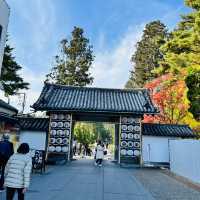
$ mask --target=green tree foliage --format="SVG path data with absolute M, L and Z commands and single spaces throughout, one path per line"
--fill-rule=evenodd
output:
M 6 44 L 4 52 L 4 54 L 2 68 L 0 81 L 2 88 L 1 88 L 4 92 L 6 96 L 13 95 L 17 93 L 20 89 L 28 89 L 29 83 L 25 82 L 24 82 L 23 78 L 17 73 L 23 68 L 15 61 L 15 57 L 13 55 L 13 49 L 15 49 L 9 46 L 11 45 Z
M 133 67 L 133 69 L 131 72 L 130 78 L 126 85 L 127 88 L 138 86 L 136 87 L 143 87 L 145 83 L 155 78 L 155 74 L 151 71 L 158 67 L 159 67 L 159 63 L 163 58 L 162 52 L 160 50 L 160 46 L 164 44 L 166 39 L 168 36 L 167 30 L 165 25 L 158 20 L 159 21 L 154 21 L 147 24 L 143 32 L 142 39 L 138 42 L 136 46 L 136 50 L 131 59 Z
M 171 72 L 177 75 L 181 74 L 184 70 L 186 76 L 182 76 L 182 79 L 185 80 L 188 88 L 188 98 L 191 102 L 191 106 L 190 111 L 192 112 L 196 119 L 200 119 L 200 76 L 199 78 L 200 72 L 200 0 L 186 0 L 185 2 L 187 6 L 191 7 L 192 9 L 191 13 L 182 16 L 182 19 L 175 30 L 171 34 L 171 36 L 168 42 L 163 45 L 162 50 L 164 54 L 164 60 L 160 62 L 161 66 L 157 69 L 157 73 L 163 74 Z
M 129 72 L 131 73 L 128 81 L 126 82 L 125 87 L 127 89 L 137 88 L 139 86 L 136 85 L 135 76 L 134 72 L 133 71 Z
M 198 71 L 194 71 L 189 74 L 186 78 L 186 81 L 185 79 L 188 89 L 189 89 L 187 95 L 188 98 L 191 103 L 189 110 L 193 114 L 196 119 L 200 121 L 200 70 Z
M 88 39 L 84 37 L 84 30 L 78 27 L 74 27 L 74 29 L 72 32 L 71 40 L 69 42 L 66 38 L 61 41 L 61 48 L 60 55 L 55 57 L 55 67 L 53 67 L 51 73 L 47 75 L 47 81 L 53 81 L 56 83 L 66 85 L 81 86 L 85 86 L 89 84 L 92 84 L 93 80 L 93 76 L 92 78 L 89 70 L 90 70 L 91 65 L 94 58 L 93 54 L 92 47 L 89 43 Z
M 93 126 L 93 130 L 96 136 L 97 140 L 100 140 L 104 142 L 106 141 L 110 141 L 110 142 L 112 141 L 112 137 L 110 128 L 105 128 L 105 125 L 103 123 L 99 122 L 97 124 L 96 122 Z
M 110 126 L 106 126 L 102 123 L 101 122 L 97 122 L 95 123 L 78 123 L 75 125 L 74 132 L 75 137 L 79 143 L 80 143 L 84 146 L 88 145 L 93 144 L 96 142 L 94 141 L 100 140 L 104 142 L 112 142 L 112 134 L 113 128 Z
M 78 142 L 84 146 L 86 146 L 95 143 L 96 139 L 96 135 L 95 134 L 92 130 L 92 127 L 90 125 L 81 123 L 79 123 L 75 126 L 74 130 L 74 134 Z

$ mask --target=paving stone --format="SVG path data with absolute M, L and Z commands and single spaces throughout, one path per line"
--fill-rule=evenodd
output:
M 159 170 L 128 168 L 122 168 L 110 162 L 105 163 L 103 167 L 95 167 L 92 160 L 78 160 L 66 165 L 54 166 L 48 167 L 47 173 L 42 175 L 38 174 L 33 175 L 30 188 L 26 195 L 26 200 L 200 200 L 200 192 L 194 190 L 163 173 Z M 5 193 L 0 194 L 0 200 L 5 200 Z
M 155 199 L 170 200 L 200 200 L 200 192 L 188 187 L 182 183 L 167 175 L 162 172 L 164 170 L 154 169 L 140 169 L 138 170 L 133 170 L 133 174 L 136 179 L 150 192 Z

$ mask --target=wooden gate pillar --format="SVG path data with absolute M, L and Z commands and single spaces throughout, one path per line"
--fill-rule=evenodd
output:
M 70 160 L 74 159 L 73 158 L 73 145 L 74 137 L 74 133 L 75 121 L 73 119 L 73 114 L 72 116 L 72 120 L 71 133 L 70 147 Z
M 115 144 L 114 142 L 115 146 L 114 159 L 116 161 L 118 161 L 119 157 L 119 124 L 115 124 Z

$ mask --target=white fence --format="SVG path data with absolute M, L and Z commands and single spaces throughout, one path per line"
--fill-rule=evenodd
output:
M 170 148 L 170 168 L 172 172 L 176 173 L 176 174 L 187 178 L 193 181 L 193 182 L 200 183 L 200 141 L 196 140 L 191 140 L 187 139 L 185 140 L 172 140 L 169 142 Z
M 147 136 L 143 136 L 142 140 L 142 152 L 143 162 L 148 163 L 169 163 L 169 142 L 170 138 L 168 137 L 163 137 Z

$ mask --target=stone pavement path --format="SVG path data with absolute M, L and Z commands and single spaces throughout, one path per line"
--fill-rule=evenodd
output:
M 163 170 L 147 168 L 145 170 L 144 168 L 141 170 L 136 170 L 136 168 L 133 172 L 134 177 L 149 191 L 156 200 L 158 199 L 167 200 L 200 200 L 200 192 L 195 190 L 180 182 L 164 173 L 163 174 Z
M 121 168 L 114 164 L 107 162 L 103 168 L 95 167 L 92 160 L 77 160 L 79 161 L 74 161 L 69 165 L 55 166 L 49 167 L 46 174 L 42 175 L 33 175 L 31 187 L 26 195 L 26 200 L 154 200 L 161 199 L 168 200 L 181 199 L 196 200 L 200 199 L 200 193 L 192 189 L 188 188 L 184 185 L 178 182 L 157 170 L 153 170 L 126 168 Z M 0 196 L 0 200 L 5 200 L 5 197 Z

